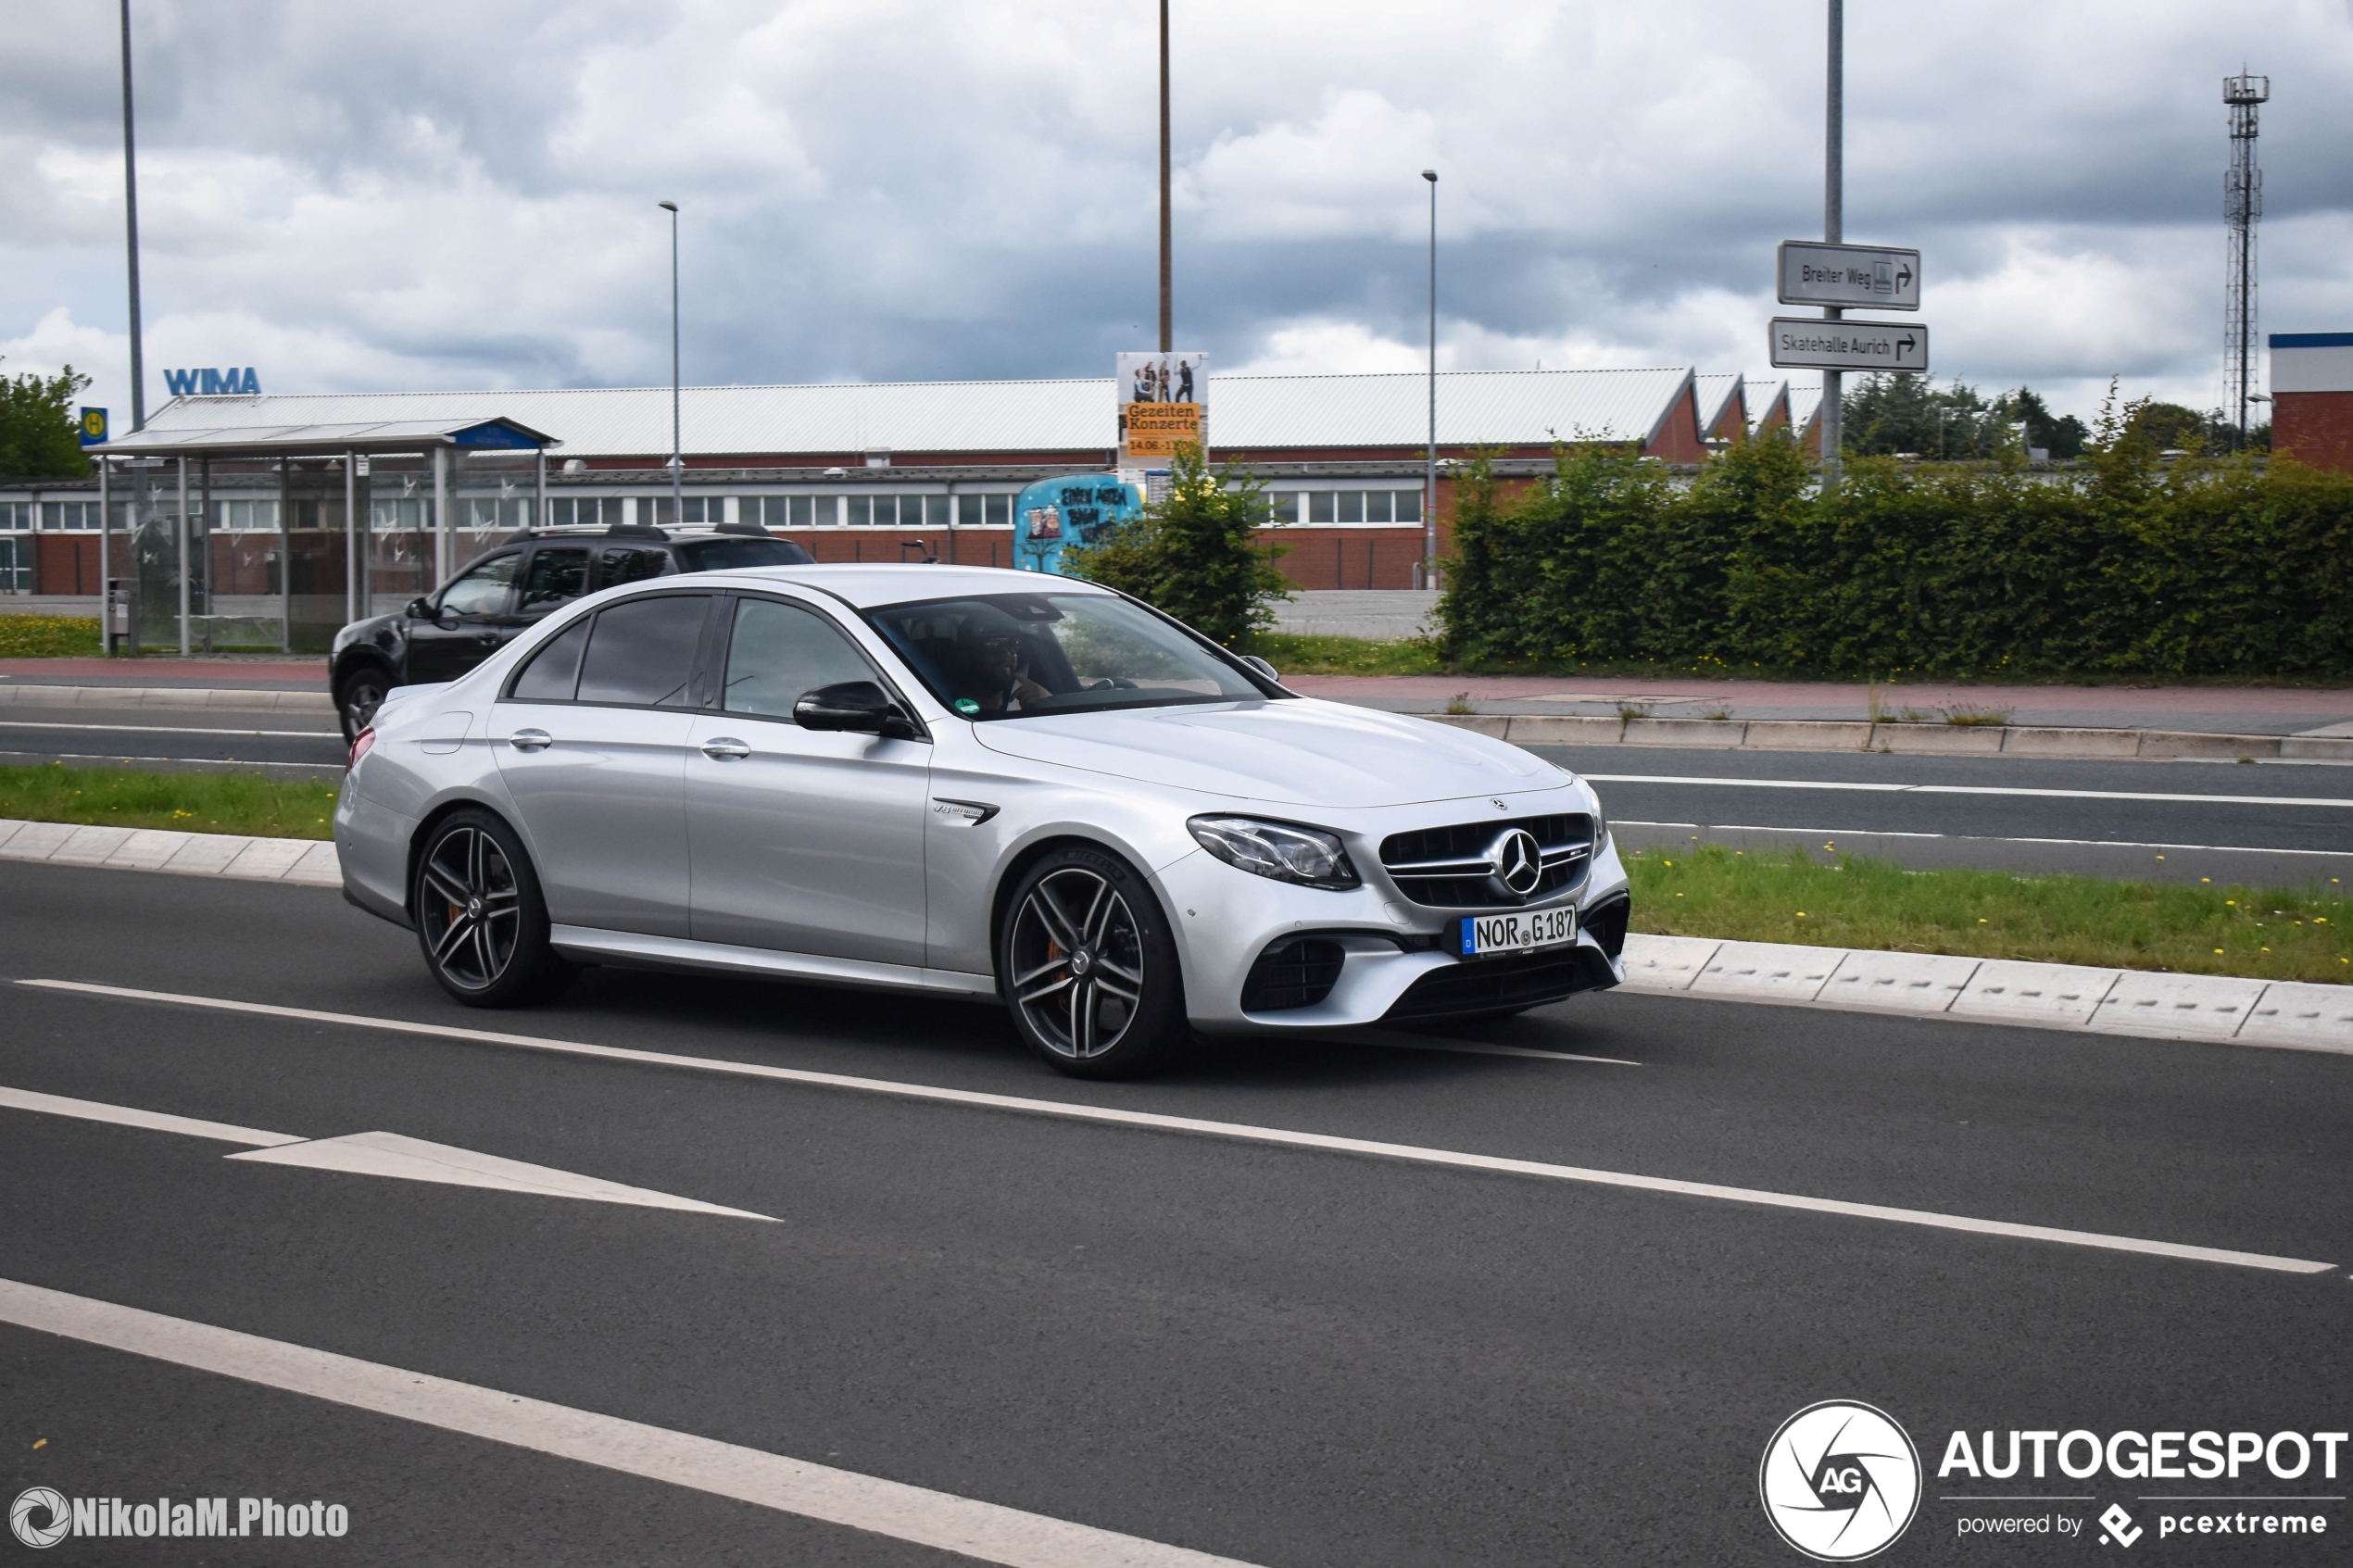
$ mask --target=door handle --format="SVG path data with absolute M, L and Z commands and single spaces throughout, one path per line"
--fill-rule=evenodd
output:
M 529 752 L 544 749 L 552 744 L 552 737 L 545 731 L 534 728 L 516 731 L 509 738 L 509 744 L 517 750 Z
M 705 756 L 715 760 L 741 759 L 751 755 L 752 748 L 738 739 L 724 736 L 712 738 L 703 743 L 700 748 Z

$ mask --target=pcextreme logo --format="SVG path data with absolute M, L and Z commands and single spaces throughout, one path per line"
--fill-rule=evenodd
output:
M 1854 1401 L 1830 1400 L 1809 1406 L 1788 1418 L 1771 1436 L 1760 1463 L 1757 1484 L 1766 1513 L 1781 1537 L 1799 1552 L 1818 1562 L 1847 1562 L 1870 1558 L 1897 1540 L 1914 1519 L 1921 1498 L 1922 1468 L 1917 1449 L 1901 1425 L 1879 1409 Z

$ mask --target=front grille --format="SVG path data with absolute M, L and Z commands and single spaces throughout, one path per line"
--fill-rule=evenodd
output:
M 1344 953 L 1339 943 L 1326 939 L 1303 938 L 1277 942 L 1263 952 L 1252 966 L 1242 989 L 1241 1007 L 1245 1012 L 1261 1012 L 1313 1006 L 1324 1000 L 1336 984 L 1344 964 Z
M 1468 822 L 1390 834 L 1380 846 L 1381 862 L 1405 897 L 1420 905 L 1448 908 L 1513 907 L 1544 899 L 1581 883 L 1590 868 L 1593 838 L 1592 818 L 1580 812 L 1528 818 Z M 1542 855 L 1542 874 L 1535 889 L 1523 897 L 1499 884 L 1488 871 L 1488 851 L 1499 834 L 1512 828 L 1524 828 L 1536 839 Z
M 1598 955 L 1580 947 L 1512 957 L 1465 960 L 1429 972 L 1415 982 L 1384 1016 L 1387 1021 L 1427 1019 L 1527 1008 L 1555 1001 L 1580 991 L 1615 984 L 1614 978 Z

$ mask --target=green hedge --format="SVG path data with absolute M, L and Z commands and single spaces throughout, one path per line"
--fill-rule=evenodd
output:
M 1438 612 L 1444 652 L 1456 662 L 1630 662 L 1844 674 L 1979 676 L 2104 672 L 2167 676 L 2318 677 L 2353 674 L 2353 476 L 2248 458 L 2159 460 L 2154 444 L 2114 433 L 2080 471 L 2033 474 L 2020 464 L 1899 464 L 1888 459 L 1854 459 L 1836 492 L 1818 495 L 1802 453 L 1784 436 L 1734 445 L 1687 483 L 1627 452 L 1563 448 L 1556 477 L 1508 495 L 1483 460 L 1471 463 L 1457 488 L 1450 581 Z

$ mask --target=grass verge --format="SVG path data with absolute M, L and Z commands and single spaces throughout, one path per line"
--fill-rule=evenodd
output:
M 2126 883 L 2073 875 L 2028 876 L 1965 870 L 1915 871 L 1858 856 L 1818 860 L 1800 851 L 1746 853 L 1705 844 L 1688 850 L 1650 847 L 1626 856 L 1634 898 L 1633 929 L 1643 933 L 2343 984 L 2353 983 L 2353 901 L 2335 888 L 2298 892 Z
M 72 770 L 56 765 L 0 768 L 0 818 L 249 835 L 329 839 L 338 784 L 325 781 L 283 781 L 250 772 L 157 772 L 123 770 Z
M 98 619 L 39 615 L 0 614 L 0 658 L 46 658 L 95 656 L 101 653 Z

